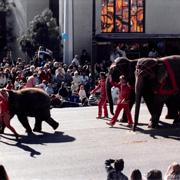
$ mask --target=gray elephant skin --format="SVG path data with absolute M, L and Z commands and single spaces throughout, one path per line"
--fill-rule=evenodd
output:
M 162 110 L 164 103 L 167 103 L 171 110 L 171 115 L 174 120 L 173 124 L 179 123 L 179 116 L 178 114 L 180 106 L 180 55 L 174 55 L 173 56 L 169 56 L 157 59 L 147 58 L 142 59 L 137 61 L 136 72 L 136 80 L 135 89 L 136 95 L 135 116 L 134 121 L 135 121 L 133 129 L 135 130 L 138 121 L 140 106 L 141 96 L 143 96 L 146 103 L 149 111 L 151 115 L 151 122 L 150 126 L 157 129 L 159 120 Z
M 132 60 L 122 57 L 116 59 L 116 63 L 113 63 L 110 68 L 108 76 L 106 82 L 107 98 L 108 96 L 109 105 L 111 114 L 113 114 L 113 103 L 112 99 L 111 90 L 112 84 L 110 83 L 110 79 L 114 82 L 119 82 L 119 77 L 120 75 L 124 75 L 129 83 L 132 87 L 135 87 L 135 82 L 136 81 L 135 72 L 138 61 L 149 61 L 149 58 L 145 58 Z M 151 115 L 153 115 L 152 104 L 152 99 L 154 99 L 154 91 L 152 85 L 151 87 L 151 83 L 147 82 L 143 91 L 141 91 L 141 96 L 143 97 L 146 104 Z M 169 98 L 164 99 L 168 109 L 168 111 L 166 117 L 173 118 L 175 118 L 175 114 L 176 114 L 173 103 L 173 97 Z M 130 108 L 132 108 L 135 102 L 135 88 L 134 89 L 130 97 Z M 125 115 L 123 113 L 123 119 L 125 119 Z

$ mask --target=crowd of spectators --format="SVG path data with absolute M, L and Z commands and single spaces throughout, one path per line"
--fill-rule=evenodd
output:
M 70 66 L 64 63 L 57 60 L 53 59 L 52 53 L 48 53 L 51 51 L 45 49 L 47 48 L 40 47 L 38 52 L 36 53 L 34 57 L 28 64 L 26 60 L 19 57 L 13 61 L 7 57 L 4 57 L 0 65 L 0 88 L 12 89 L 16 90 L 21 89 L 27 87 L 35 87 L 43 89 L 44 91 L 48 93 L 50 97 L 54 97 L 59 98 L 64 101 L 69 102 L 78 103 L 84 106 L 88 105 L 88 99 L 90 95 L 90 92 L 95 84 L 92 82 L 90 58 L 86 50 L 83 50 L 81 55 L 75 55 Z M 108 67 L 105 61 L 95 65 L 95 78 L 97 81 L 100 71 L 108 72 Z
M 174 163 L 170 164 L 165 173 L 163 178 L 163 176 L 162 171 L 158 169 L 153 169 L 149 171 L 144 175 L 142 175 L 141 171 L 138 169 L 134 169 L 130 175 L 129 178 L 123 173 L 124 165 L 124 161 L 123 159 L 119 159 L 115 160 L 113 159 L 109 159 L 105 161 L 105 166 L 107 173 L 107 180 L 129 180 L 127 179 L 134 180 L 172 180 L 180 180 L 180 164 L 176 163 L 178 162 L 172 162 Z

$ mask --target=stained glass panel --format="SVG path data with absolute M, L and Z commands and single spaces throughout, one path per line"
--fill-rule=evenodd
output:
M 143 0 L 139 1 L 141 0 L 131 0 L 131 13 L 130 22 L 131 28 L 130 32 L 143 32 L 144 15 L 143 8 Z
M 144 1 L 146 0 L 102 0 L 101 11 L 101 26 L 102 32 L 144 32 Z
M 114 0 L 110 0 L 108 1 L 102 0 L 101 17 L 101 26 L 102 32 L 112 32 L 114 28 Z

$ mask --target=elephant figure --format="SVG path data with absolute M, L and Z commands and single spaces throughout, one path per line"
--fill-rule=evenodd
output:
M 111 91 L 112 85 L 111 80 L 114 84 L 114 82 L 118 83 L 119 81 L 119 77 L 122 75 L 124 75 L 128 83 L 133 87 L 135 86 L 135 76 L 134 74 L 137 62 L 137 60 L 130 60 L 125 57 L 117 57 L 115 61 L 110 67 L 110 68 L 106 81 L 106 86 L 107 96 L 109 104 L 111 114 L 113 114 L 113 103 Z M 132 93 L 130 97 L 130 109 L 131 109 L 135 101 L 135 91 L 132 91 Z M 125 120 L 126 119 L 125 115 L 123 115 L 123 119 L 121 120 Z
M 21 123 L 26 130 L 27 133 L 32 133 L 32 130 L 29 124 L 27 117 L 35 117 L 35 125 L 33 131 L 40 132 L 42 127 L 42 122 L 43 120 L 49 124 L 54 130 L 58 128 L 59 124 L 58 122 L 57 122 L 51 117 L 50 112 L 50 99 L 48 95 L 42 90 L 38 88 L 24 88 L 26 89 L 16 90 L 18 91 L 11 90 L 7 90 L 8 95 L 9 109 L 12 118 L 16 114 L 18 118 Z M 3 124 L 2 125 L 1 133 L 3 133 L 4 129 L 5 128 Z
M 124 57 L 119 57 L 115 59 L 115 61 L 110 67 L 109 73 L 106 80 L 106 84 L 107 96 L 109 103 L 110 111 L 112 115 L 113 113 L 113 102 L 111 93 L 111 89 L 112 85 L 111 81 L 114 82 L 118 83 L 120 75 L 124 75 L 126 79 L 132 87 L 135 87 L 135 83 L 136 78 L 135 75 L 136 66 L 139 60 L 140 61 L 148 61 L 149 59 L 150 58 L 146 58 L 131 60 Z M 153 95 L 154 97 L 153 88 L 149 85 L 147 83 L 147 90 L 142 93 L 142 95 L 147 106 L 147 107 L 151 107 L 151 102 Z M 172 98 L 168 98 L 165 102 L 168 108 L 168 112 L 167 113 L 166 118 L 170 118 L 174 117 L 174 111 Z M 130 108 L 131 110 L 135 102 L 135 88 L 134 89 L 130 97 Z M 125 121 L 126 121 L 126 117 L 124 113 L 123 116 L 122 120 Z
M 134 125 L 133 130 L 136 128 L 138 121 L 140 106 L 141 97 L 143 96 L 146 103 L 149 111 L 151 115 L 151 124 L 150 124 L 152 128 L 157 128 L 159 120 L 162 110 L 164 103 L 165 103 L 170 107 L 171 115 L 174 120 L 173 124 L 179 122 L 179 117 L 178 113 L 180 106 L 180 71 L 179 73 L 180 67 L 180 56 L 175 55 L 173 56 L 169 56 L 157 59 L 150 58 L 146 58 L 138 60 L 136 68 L 136 80 L 135 87 L 136 97 Z

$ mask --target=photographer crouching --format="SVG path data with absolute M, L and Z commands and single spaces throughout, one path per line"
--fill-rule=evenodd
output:
M 124 161 L 123 159 L 119 159 L 115 160 L 113 159 L 109 159 L 105 161 L 105 167 L 108 174 L 107 175 L 107 180 L 128 180 L 128 177 L 122 173 L 122 171 L 124 168 Z

